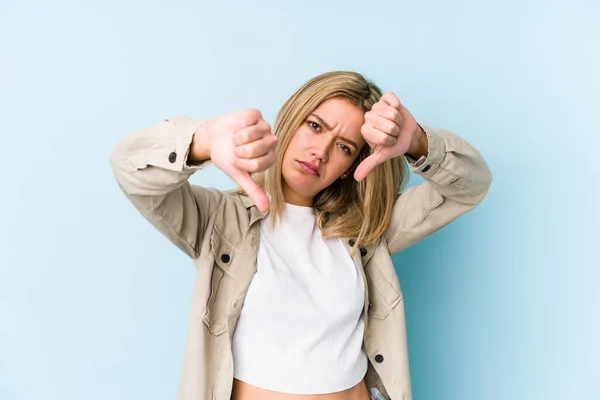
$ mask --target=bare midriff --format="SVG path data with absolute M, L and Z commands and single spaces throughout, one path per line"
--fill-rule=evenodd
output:
M 231 400 L 369 400 L 369 393 L 363 380 L 353 387 L 339 392 L 323 394 L 294 394 L 282 393 L 259 388 L 234 378 Z

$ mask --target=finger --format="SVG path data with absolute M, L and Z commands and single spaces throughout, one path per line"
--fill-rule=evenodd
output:
M 272 135 L 268 135 L 261 138 L 252 142 L 244 144 L 238 146 L 234 146 L 234 155 L 239 158 L 248 159 L 259 158 L 274 150 L 276 146 L 277 141 L 276 137 Z
M 387 157 L 379 152 L 375 152 L 369 156 L 360 163 L 355 170 L 354 177 L 356 181 L 362 181 L 367 175 L 371 171 L 380 164 L 386 161 Z
M 397 142 L 397 136 L 390 135 L 375 127 L 371 123 L 363 125 L 361 132 L 364 138 L 369 144 L 372 148 L 376 145 L 388 146 L 393 145 Z
M 252 126 L 256 124 L 261 120 L 262 120 L 262 116 L 259 110 L 255 109 L 244 109 L 237 112 L 237 130 L 240 130 L 246 127 Z
M 398 125 L 393 121 L 386 118 L 380 116 L 376 116 L 369 121 L 371 125 L 376 129 L 386 134 L 394 137 L 398 136 L 400 130 Z
M 386 119 L 395 123 L 399 128 L 402 124 L 403 120 L 401 112 L 397 109 L 387 104 L 382 104 L 377 110 L 377 114 L 382 117 Z
M 240 145 L 254 141 L 258 140 L 267 135 L 272 135 L 270 125 L 263 120 L 261 120 L 254 125 L 244 128 L 233 134 L 233 141 L 234 145 Z
M 401 103 L 397 96 L 396 96 L 391 92 L 387 92 L 382 96 L 380 100 L 384 103 L 398 110 L 400 110 Z
M 250 172 L 250 173 L 261 172 L 273 165 L 276 159 L 274 150 L 265 155 L 260 157 L 249 159 L 234 157 L 232 158 L 231 163 L 234 167 L 243 171 Z
M 400 111 L 399 111 L 388 105 L 383 103 L 378 103 L 377 108 L 375 107 L 370 111 L 365 114 L 365 121 L 370 123 L 380 130 L 393 136 L 398 136 L 400 127 L 402 123 L 402 117 Z
M 265 193 L 256 183 L 250 176 L 246 171 L 237 170 L 230 174 L 230 177 L 242 188 L 257 207 L 259 211 L 264 212 L 268 211 L 270 204 L 268 199 Z

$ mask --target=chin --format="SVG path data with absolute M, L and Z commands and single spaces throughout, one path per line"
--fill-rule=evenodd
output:
M 315 187 L 314 183 L 311 185 L 309 181 L 305 175 L 299 172 L 294 171 L 290 174 L 283 174 L 282 178 L 290 189 L 296 193 L 304 197 L 312 197 L 316 195 L 319 191 L 321 190 Z

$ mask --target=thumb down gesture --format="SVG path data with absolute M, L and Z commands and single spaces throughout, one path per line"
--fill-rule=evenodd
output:
M 401 103 L 393 93 L 389 92 L 382 96 L 380 100 L 373 105 L 372 109 L 365 114 L 365 122 L 361 128 L 361 132 L 365 140 L 372 149 L 372 154 L 362 161 L 355 170 L 354 177 L 357 181 L 363 180 L 367 174 L 380 164 L 392 158 L 403 155 L 408 152 L 417 137 L 417 132 L 421 129 L 412 115 Z
M 250 173 L 261 172 L 270 167 L 276 160 L 275 150 L 277 141 L 276 137 L 272 134 L 270 125 L 263 119 L 261 113 L 257 110 L 247 109 L 228 113 L 206 122 L 206 137 L 210 151 L 210 158 L 214 165 L 223 171 L 246 192 L 260 211 L 265 213 L 269 208 L 269 201 L 264 191 L 251 178 Z

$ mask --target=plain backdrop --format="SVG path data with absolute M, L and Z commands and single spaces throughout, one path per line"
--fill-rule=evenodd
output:
M 600 5 L 596 0 L 464 1 L 197 1 L 167 0 L 50 1 L 1 0 L 0 10 L 0 400 L 175 399 L 187 331 L 189 303 L 196 272 L 190 261 L 139 216 L 116 186 L 107 158 L 121 136 L 174 115 L 209 118 L 244 107 L 258 108 L 271 124 L 282 103 L 305 81 L 322 72 L 341 69 L 359 71 L 387 91 L 393 91 L 420 122 L 452 130 L 474 144 L 487 160 L 495 177 L 489 195 L 476 210 L 393 258 L 405 296 L 414 400 L 563 399 L 585 400 L 600 399 L 598 257 L 598 128 L 600 124 Z M 194 175 L 191 182 L 226 189 L 234 184 L 215 168 Z

